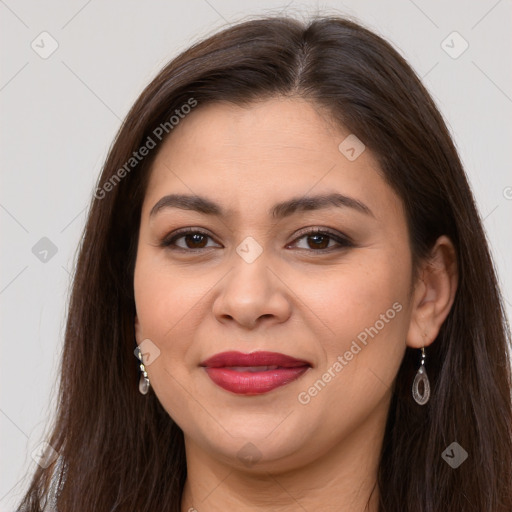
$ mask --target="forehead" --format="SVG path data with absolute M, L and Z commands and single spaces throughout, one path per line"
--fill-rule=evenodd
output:
M 377 207 L 399 201 L 380 175 L 378 164 L 369 151 L 365 150 L 352 162 L 340 151 L 339 146 L 351 133 L 347 130 L 332 123 L 324 112 L 311 102 L 298 98 L 273 98 L 252 103 L 244 107 L 224 102 L 201 105 L 184 118 L 162 145 L 152 167 L 144 208 L 147 212 L 162 195 L 170 193 L 205 194 L 232 209 L 255 209 L 260 205 L 267 211 L 267 205 L 287 197 L 335 191 L 358 198 Z
M 336 141 L 340 136 L 339 128 L 334 134 L 334 126 L 330 125 L 313 104 L 298 98 L 273 98 L 254 102 L 247 106 L 240 106 L 224 102 L 219 102 L 196 107 L 180 124 L 162 146 L 159 156 L 165 157 L 172 153 L 174 158 L 180 158 L 183 151 L 187 151 L 186 158 L 192 164 L 203 161 L 206 157 L 212 164 L 219 160 L 224 163 L 230 159 L 249 159 L 257 156 L 259 161 L 272 162 L 276 159 L 286 157 L 286 161 L 298 159 L 309 162 L 314 161 L 318 153 L 337 151 Z M 193 144 L 195 150 L 192 155 L 187 150 Z

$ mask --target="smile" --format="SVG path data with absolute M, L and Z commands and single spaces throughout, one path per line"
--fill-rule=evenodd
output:
M 248 354 L 237 352 L 225 352 L 216 355 L 203 362 L 200 366 L 204 367 L 207 374 L 216 385 L 226 390 L 237 394 L 250 395 L 263 394 L 290 383 L 302 376 L 311 366 L 309 362 L 278 353 L 268 352 L 256 352 Z

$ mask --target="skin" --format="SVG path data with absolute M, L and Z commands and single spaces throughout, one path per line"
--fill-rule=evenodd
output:
M 453 302 L 457 281 L 454 251 L 450 240 L 441 236 L 433 249 L 431 259 L 422 264 L 417 282 L 412 281 L 411 253 L 402 201 L 382 178 L 376 161 L 368 149 L 351 162 L 337 148 L 350 132 L 332 124 L 315 105 L 297 97 L 268 99 L 243 107 L 222 103 L 199 106 L 174 129 L 157 154 L 143 204 L 134 281 L 136 306 L 135 331 L 138 344 L 149 338 L 159 352 L 146 367 L 152 388 L 164 408 L 184 432 L 188 472 L 180 511 L 356 511 L 377 510 L 378 492 L 374 485 L 392 386 L 407 345 L 418 349 L 433 342 Z M 279 352 L 311 362 L 312 367 L 297 380 L 265 394 L 254 396 L 236 395 L 215 385 L 198 363 L 213 355 L 230 349 L 245 352 L 264 350 Z M 348 207 L 301 211 L 277 222 L 267 212 L 277 201 L 335 191 L 359 200 L 373 212 L 371 216 Z M 308 391 L 351 346 L 361 332 L 373 325 L 397 302 L 403 307 L 353 357 L 307 404 L 299 403 L 298 395 Z M 158 200 L 171 192 L 205 196 L 231 211 L 231 216 L 219 217 L 177 208 L 162 209 L 150 219 L 149 212 Z M 321 248 L 339 248 L 335 239 L 304 236 L 308 228 L 327 228 L 351 238 L 353 246 L 321 252 Z M 181 227 L 205 230 L 210 238 L 176 239 L 174 248 L 159 246 L 160 242 Z M 248 237 L 253 237 L 262 249 L 261 255 L 249 264 L 235 250 Z M 258 460 L 248 463 L 236 455 L 249 442 L 254 446 L 244 448 Z

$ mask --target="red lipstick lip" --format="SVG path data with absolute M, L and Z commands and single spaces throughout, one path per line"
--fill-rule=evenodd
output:
M 211 380 L 218 386 L 227 391 L 240 395 L 258 395 L 263 394 L 290 383 L 302 376 L 312 365 L 307 361 L 294 358 L 280 353 L 259 351 L 246 354 L 235 351 L 230 351 L 217 354 L 200 363 Z M 251 370 L 240 370 L 248 366 Z
M 284 368 L 292 368 L 308 366 L 313 366 L 307 361 L 294 358 L 281 353 L 274 352 L 260 351 L 249 353 L 244 353 L 236 351 L 229 351 L 216 354 L 200 363 L 199 366 L 210 368 L 237 367 L 278 366 Z

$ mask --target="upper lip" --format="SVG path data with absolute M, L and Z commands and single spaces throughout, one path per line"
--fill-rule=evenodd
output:
M 276 366 L 288 368 L 292 367 L 311 366 L 309 362 L 304 360 L 295 358 L 281 353 L 273 352 L 260 351 L 249 353 L 244 353 L 236 351 L 229 351 L 216 354 L 201 362 L 200 366 L 213 368 L 228 367 L 247 367 L 270 366 Z

